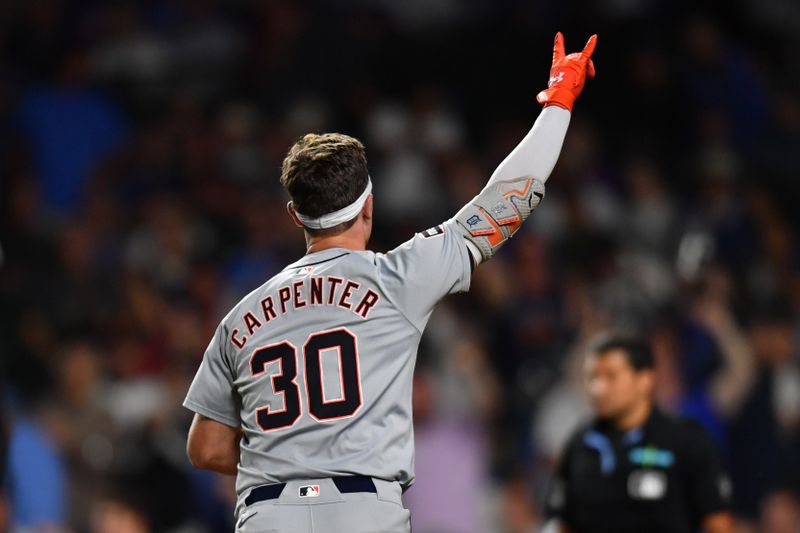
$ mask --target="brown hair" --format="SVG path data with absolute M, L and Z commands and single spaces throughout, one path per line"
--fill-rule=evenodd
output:
M 336 211 L 352 203 L 363 193 L 368 181 L 368 173 L 366 156 L 363 144 L 355 138 L 340 133 L 306 134 L 294 144 L 283 161 L 280 181 L 289 194 L 296 211 L 306 216 L 317 217 Z M 305 229 L 316 234 L 330 234 L 342 232 L 352 226 L 356 218 L 335 227 L 321 230 Z

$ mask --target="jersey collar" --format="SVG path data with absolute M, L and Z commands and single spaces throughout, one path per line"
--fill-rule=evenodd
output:
M 287 266 L 283 271 L 311 266 L 312 266 L 336 259 L 352 253 L 352 251 L 344 248 L 328 248 L 315 252 L 309 253 L 297 261 Z

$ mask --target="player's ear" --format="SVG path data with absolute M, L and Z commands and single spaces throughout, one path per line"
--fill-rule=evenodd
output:
M 642 389 L 642 393 L 646 396 L 650 396 L 654 393 L 655 385 L 655 374 L 654 370 L 650 369 L 639 371 L 639 375 Z
M 287 204 L 287 210 L 290 216 L 297 227 L 301 227 L 302 228 L 303 226 L 296 214 L 295 210 L 291 201 L 290 200 Z
M 360 219 L 364 229 L 365 244 L 368 243 L 371 236 L 373 224 L 373 196 L 369 194 L 361 211 Z
M 371 221 L 373 217 L 373 196 L 371 193 L 367 198 L 361 212 L 365 221 Z

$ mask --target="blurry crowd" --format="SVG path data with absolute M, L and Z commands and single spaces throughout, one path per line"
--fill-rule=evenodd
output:
M 292 141 L 305 132 L 339 131 L 360 137 L 367 147 L 377 206 L 372 248 L 383 252 L 447 218 L 481 189 L 492 170 L 527 132 L 539 112 L 534 97 L 547 81 L 552 34 L 565 31 L 568 51 L 580 49 L 590 33 L 598 32 L 597 79 L 586 84 L 543 205 L 499 256 L 476 270 L 471 292 L 445 300 L 434 315 L 421 345 L 415 387 L 417 483 L 406 495 L 416 533 L 533 532 L 543 524 L 542 503 L 552 466 L 569 432 L 591 412 L 583 393 L 581 359 L 594 334 L 610 329 L 641 334 L 651 340 L 658 363 L 658 402 L 664 409 L 700 420 L 715 437 L 733 478 L 735 510 L 741 532 L 797 533 L 800 523 L 800 216 L 795 206 L 800 190 L 800 6 L 792 0 L 740 0 L 722 3 L 655 0 L 545 1 L 363 0 L 294 2 L 242 0 L 19 0 L 0 3 L 0 490 L 0 530 L 107 533 L 231 531 L 233 498 L 232 479 L 191 469 L 183 451 L 190 415 L 180 404 L 217 322 L 238 299 L 304 253 L 302 234 L 290 223 L 278 180 L 281 161 Z

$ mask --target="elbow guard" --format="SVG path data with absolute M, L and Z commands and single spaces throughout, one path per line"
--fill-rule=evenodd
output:
M 459 229 L 467 240 L 471 242 L 479 249 L 484 261 L 492 257 L 498 248 L 515 233 L 544 197 L 545 186 L 542 181 L 529 177 L 523 177 L 491 184 L 486 187 L 468 204 L 457 213 L 454 218 Z

